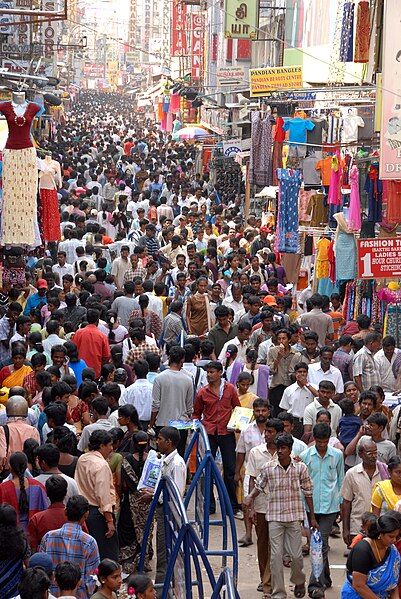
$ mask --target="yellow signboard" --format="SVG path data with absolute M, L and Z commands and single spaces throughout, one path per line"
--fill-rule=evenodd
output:
M 277 90 L 288 89 L 297 89 L 302 88 L 303 84 L 302 70 L 302 66 L 291 66 L 287 67 L 264 68 L 258 69 L 250 69 L 249 73 L 250 81 L 250 93 L 251 97 L 261 97 Z

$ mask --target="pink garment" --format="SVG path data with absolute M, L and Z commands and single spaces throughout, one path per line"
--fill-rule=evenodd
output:
M 328 204 L 335 205 L 341 205 L 341 192 L 340 183 L 342 176 L 341 158 L 338 149 L 336 155 L 333 159 L 337 158 L 338 171 L 337 171 L 332 168 L 331 175 L 329 191 L 328 196 Z
M 361 210 L 359 188 L 359 172 L 358 168 L 355 164 L 351 169 L 349 176 L 351 187 L 350 201 L 349 212 L 349 219 L 350 227 L 355 230 L 360 230 L 362 222 L 361 221 Z
M 169 111 L 172 113 L 177 113 L 180 109 L 181 96 L 177 94 L 172 94 L 170 97 L 170 102 Z
M 386 287 L 381 289 L 380 289 L 377 294 L 379 300 L 384 301 L 387 303 L 391 304 L 396 303 L 400 303 L 401 301 L 401 289 L 396 291 L 392 291 Z

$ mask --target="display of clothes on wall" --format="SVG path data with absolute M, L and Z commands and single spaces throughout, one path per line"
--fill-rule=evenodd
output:
M 299 230 L 298 207 L 298 200 L 302 177 L 299 171 L 291 169 L 278 169 L 277 175 L 279 182 L 279 190 L 277 214 L 277 220 L 276 239 L 277 251 L 287 253 L 298 253 L 299 249 Z
M 391 335 L 395 337 L 397 347 L 400 347 L 401 341 L 401 290 L 397 282 L 391 282 L 387 287 L 380 289 L 377 293 L 378 297 L 383 303 L 382 309 L 385 310 L 383 333 L 385 335 Z
M 272 134 L 272 121 L 270 111 L 261 112 L 259 111 L 253 111 L 251 114 L 251 137 L 252 141 L 251 145 L 250 162 L 250 175 L 251 183 L 257 186 L 262 187 L 272 185 L 272 149 L 273 145 Z
M 348 0 L 344 3 L 341 36 L 339 61 L 344 62 L 366 63 L 369 62 L 369 51 L 371 27 L 370 5 L 368 0 Z
M 364 281 L 358 280 L 347 283 L 343 305 L 343 316 L 346 321 L 355 320 L 359 314 L 363 314 L 367 315 L 373 323 L 382 322 L 384 314 L 382 303 L 379 299 L 375 288 L 376 282 L 373 280 Z

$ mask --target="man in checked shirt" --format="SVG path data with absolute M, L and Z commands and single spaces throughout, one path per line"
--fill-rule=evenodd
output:
M 272 589 L 271 599 L 285 599 L 287 595 L 284 582 L 283 563 L 283 549 L 291 558 L 291 581 L 295 584 L 294 593 L 295 597 L 304 597 L 306 593 L 305 584 L 305 575 L 303 568 L 301 527 L 305 512 L 303 504 L 303 496 L 309 509 L 308 513 L 310 526 L 317 529 L 318 525 L 315 518 L 312 495 L 312 482 L 305 464 L 301 462 L 295 462 L 291 456 L 293 441 L 292 435 L 284 433 L 277 436 L 275 441 L 277 449 L 277 459 L 265 464 L 256 480 L 255 486 L 251 493 L 244 499 L 244 506 L 251 508 L 256 497 L 264 491 L 268 496 L 266 519 L 269 525 L 269 534 L 271 549 L 271 557 L 270 561 Z

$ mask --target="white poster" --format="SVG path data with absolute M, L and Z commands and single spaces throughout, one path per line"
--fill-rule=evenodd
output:
M 223 142 L 223 148 L 224 156 L 227 157 L 234 156 L 242 151 L 242 140 L 240 139 L 232 139 Z

